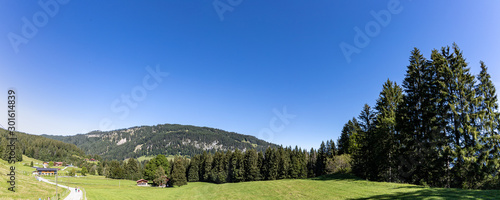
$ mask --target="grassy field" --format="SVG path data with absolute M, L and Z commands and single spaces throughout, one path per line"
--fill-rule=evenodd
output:
M 142 156 L 137 158 L 138 162 L 141 162 L 145 160 L 150 160 L 154 158 L 155 157 L 157 156 Z M 174 155 L 170 155 L 166 156 L 169 161 L 173 160 L 175 157 Z M 126 159 L 124 160 L 129 160 L 127 159 Z
M 413 185 L 373 182 L 358 179 L 354 177 L 346 175 L 332 175 L 319 178 L 296 180 L 286 180 L 251 182 L 220 184 L 204 183 L 198 182 L 189 184 L 185 186 L 172 188 L 164 188 L 142 187 L 135 186 L 135 181 L 106 179 L 100 176 L 92 176 L 76 178 L 61 178 L 59 181 L 71 186 L 84 187 L 87 193 L 87 198 L 91 200 L 100 199 L 138 199 L 139 197 L 145 199 L 164 199 L 168 197 L 170 199 L 415 199 L 419 200 L 428 199 L 500 199 L 500 191 L 486 191 L 451 189 L 427 188 Z
M 354 199 L 415 199 L 419 200 L 430 199 L 500 199 L 500 191 L 487 191 L 452 189 L 428 188 L 413 185 L 373 182 L 361 180 L 349 175 L 331 175 L 317 178 L 298 180 L 284 180 L 219 184 L 196 182 L 181 187 L 169 188 L 137 187 L 135 181 L 107 179 L 101 176 L 73 177 L 63 177 L 58 179 L 59 183 L 65 185 L 83 187 L 87 194 L 87 198 L 91 200 L 104 199 L 163 199 L 167 198 L 176 199 Z M 54 185 L 38 182 L 31 175 L 33 169 L 23 164 L 41 162 L 24 156 L 24 161 L 16 164 L 16 194 L 8 191 L 7 176 L 9 164 L 5 161 L 0 160 L 0 199 L 31 199 L 46 198 L 55 194 L 55 189 Z M 46 177 L 50 180 L 54 180 L 54 177 Z
M 29 166 L 30 162 L 32 161 L 35 163 L 42 163 L 41 161 L 37 160 L 24 156 L 23 157 L 23 161 L 14 165 L 16 169 L 16 192 L 12 192 L 8 190 L 9 184 L 7 181 L 10 177 L 6 175 L 10 172 L 9 167 L 13 166 L 6 161 L 0 159 L 0 199 L 4 200 L 17 199 L 36 199 L 40 198 L 45 199 L 48 197 L 53 197 L 55 194 L 55 186 L 47 183 L 41 182 L 36 181 L 34 177 L 30 174 L 35 170 Z M 59 191 L 60 193 L 63 191 L 60 187 Z M 24 166 L 26 163 L 28 166 Z

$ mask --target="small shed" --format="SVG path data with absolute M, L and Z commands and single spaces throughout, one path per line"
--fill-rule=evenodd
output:
M 137 186 L 148 186 L 148 181 L 144 179 L 141 179 L 136 181 L 137 182 Z
M 54 166 L 63 166 L 63 162 L 54 162 Z

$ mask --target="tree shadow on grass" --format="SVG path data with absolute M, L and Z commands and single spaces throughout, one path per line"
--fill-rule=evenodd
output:
M 338 173 L 336 174 L 332 174 L 324 175 L 317 177 L 311 178 L 310 180 L 324 181 L 333 180 L 350 180 L 354 181 L 359 180 L 364 180 L 351 174 L 346 174 Z
M 410 199 L 414 200 L 435 199 L 455 200 L 460 199 L 495 199 L 500 199 L 500 191 L 496 190 L 472 190 L 450 189 L 442 189 L 424 188 L 421 190 L 409 192 L 400 192 L 392 194 L 375 195 L 373 196 L 362 198 L 351 198 L 351 200 L 363 200 L 374 199 L 378 200 L 399 199 Z

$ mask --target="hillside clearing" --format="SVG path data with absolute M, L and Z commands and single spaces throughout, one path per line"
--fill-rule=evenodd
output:
M 29 165 L 32 160 L 35 163 L 43 163 L 41 161 L 27 157 L 23 155 L 23 162 L 18 162 L 14 165 L 16 169 L 16 192 L 12 192 L 7 189 L 9 185 L 7 182 L 9 176 L 5 175 L 9 173 L 9 169 L 12 165 L 5 161 L 0 159 L 0 199 L 4 200 L 17 199 L 36 199 L 40 198 L 44 199 L 55 196 L 56 190 L 55 186 L 47 183 L 37 181 L 31 173 L 35 170 L 28 166 L 24 166 L 24 164 Z M 58 192 L 63 193 L 63 197 L 68 194 L 66 189 L 59 188 Z

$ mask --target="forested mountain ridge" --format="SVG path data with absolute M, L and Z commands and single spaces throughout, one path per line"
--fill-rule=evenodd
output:
M 16 156 L 18 161 L 22 161 L 22 155 L 26 155 L 26 156 L 40 160 L 47 161 L 73 162 L 77 160 L 81 157 L 85 156 L 84 152 L 75 145 L 73 144 L 68 144 L 61 141 L 56 140 L 36 135 L 33 135 L 19 132 L 15 132 L 15 136 L 17 139 L 15 146 L 16 150 Z M 0 158 L 4 160 L 8 160 L 8 155 L 10 152 L 7 145 L 9 141 L 7 137 L 9 133 L 6 129 L 0 129 Z
M 45 137 L 62 141 L 67 143 L 74 144 L 83 150 L 86 154 L 99 155 L 103 158 L 108 159 L 116 159 L 120 160 L 128 158 L 136 158 L 145 155 L 156 155 L 160 154 L 169 155 L 174 155 L 178 154 L 190 156 L 201 153 L 205 150 L 210 152 L 231 150 L 240 149 L 238 150 L 255 149 L 258 151 L 263 151 L 268 147 L 277 147 L 277 145 L 258 139 L 253 136 L 224 131 L 219 129 L 186 125 L 170 124 L 165 124 L 161 125 L 133 127 L 131 128 L 109 131 L 95 131 L 84 134 L 80 134 L 72 136 L 62 136 L 42 135 Z

